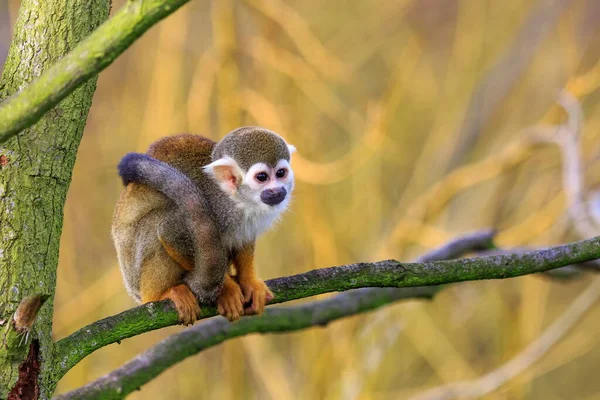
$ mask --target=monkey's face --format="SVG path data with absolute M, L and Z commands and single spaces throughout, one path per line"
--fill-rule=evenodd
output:
M 293 172 L 287 160 L 281 159 L 273 168 L 264 163 L 257 163 L 251 166 L 244 176 L 239 192 L 240 196 L 247 202 L 265 210 L 274 208 L 283 211 L 289 203 L 291 193 L 294 186 L 294 177 Z
M 214 178 L 223 191 L 243 209 L 252 213 L 259 213 L 278 214 L 285 210 L 289 204 L 294 185 L 294 175 L 288 160 L 281 158 L 274 166 L 263 162 L 257 162 L 250 166 L 247 171 L 243 170 L 233 158 L 226 156 L 204 167 L 205 171 Z M 289 150 L 294 150 L 292 145 Z

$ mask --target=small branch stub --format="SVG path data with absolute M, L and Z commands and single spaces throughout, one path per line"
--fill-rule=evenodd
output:
M 13 317 L 13 322 L 15 330 L 19 333 L 28 333 L 33 325 L 40 309 L 49 297 L 48 295 L 43 294 L 41 295 L 35 295 L 26 297 L 22 299 Z

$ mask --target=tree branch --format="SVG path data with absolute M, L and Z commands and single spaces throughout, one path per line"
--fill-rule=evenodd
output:
M 48 111 L 87 80 L 108 66 L 138 38 L 152 26 L 175 11 L 190 0 L 129 0 L 114 16 L 93 32 L 70 52 L 29 85 L 3 102 L 0 108 L 0 143 L 35 123 Z
M 110 344 L 150 331 L 177 324 L 177 314 L 172 303 L 168 301 L 161 301 L 143 305 L 93 323 L 58 341 L 55 348 L 61 367 L 60 376 L 62 376 L 82 359 L 96 350 Z M 469 234 L 448 243 L 442 247 L 416 260 L 420 262 L 454 258 L 469 251 L 492 249 L 494 232 L 489 230 Z M 299 297 L 291 297 L 285 290 L 285 286 L 289 286 L 288 279 L 307 276 L 311 272 L 288 278 L 282 278 L 266 281 L 276 297 L 271 304 L 292 300 Z M 206 318 L 216 315 L 216 308 L 204 306 L 202 310 L 201 318 Z M 326 292 L 313 290 L 304 297 Z M 306 277 L 305 290 L 310 290 L 310 282 Z M 278 285 L 277 281 L 283 281 L 283 285 Z
M 507 278 L 545 271 L 600 258 L 600 237 L 532 252 L 446 261 L 421 260 L 416 263 L 402 263 L 392 260 L 319 269 L 288 277 L 266 281 L 275 295 L 274 304 L 330 292 L 367 287 L 387 287 L 402 288 L 435 285 L 471 280 Z M 89 325 L 57 342 L 57 358 L 61 366 L 60 377 L 86 356 L 99 348 L 132 336 L 177 323 L 177 315 L 170 302 L 165 301 L 143 305 Z M 275 329 L 276 322 L 266 322 L 239 322 L 233 325 L 242 324 L 258 331 Z M 301 307 L 288 309 L 294 317 L 275 311 L 266 315 L 276 315 L 290 323 L 304 314 Z M 367 310 L 393 301 L 388 292 L 382 290 L 380 296 Z M 203 307 L 202 318 L 215 315 L 214 307 Z M 238 332 L 234 325 L 226 332 Z M 365 310 L 359 309 L 355 313 Z M 262 324 L 267 324 L 265 329 Z
M 297 330 L 312 326 L 324 326 L 330 322 L 347 316 L 354 315 L 380 307 L 402 299 L 415 298 L 431 298 L 442 286 L 426 286 L 410 288 L 367 288 L 352 290 L 322 301 L 317 301 L 300 306 L 274 309 L 268 309 L 261 317 L 244 318 L 233 325 L 221 318 L 206 322 L 172 336 L 150 349 L 122 367 L 88 385 L 59 397 L 59 399 L 98 398 L 119 398 L 134 390 L 155 377 L 170 366 L 202 350 L 220 343 L 228 339 L 254 332 L 280 332 Z M 417 261 L 422 262 L 456 258 L 469 252 L 491 248 L 494 234 L 492 231 L 481 231 L 458 238 L 418 258 Z
M 558 97 L 558 102 L 567 114 L 567 122 L 549 129 L 543 129 L 535 136 L 538 140 L 557 145 L 560 151 L 562 160 L 562 187 L 565 192 L 568 214 L 578 234 L 583 237 L 591 237 L 596 235 L 600 224 L 588 208 L 588 204 L 586 200 L 584 159 L 581 152 L 581 145 L 580 141 L 583 124 L 583 112 L 577 99 L 567 91 L 562 91 Z
M 590 260 L 590 261 L 578 263 L 555 269 L 543 272 L 544 275 L 550 278 L 558 280 L 568 280 L 577 278 L 586 272 L 600 272 L 600 260 Z M 477 252 L 477 256 L 482 256 L 503 255 L 536 251 L 532 248 L 522 247 L 516 247 L 509 250 L 497 249 L 491 249 Z

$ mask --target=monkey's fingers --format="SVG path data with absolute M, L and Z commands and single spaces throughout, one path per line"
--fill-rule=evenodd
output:
M 261 314 L 264 310 L 266 303 L 274 298 L 274 295 L 263 281 L 259 279 L 254 279 L 252 280 L 240 283 L 245 296 L 244 297 L 245 302 L 251 301 L 250 307 L 245 308 L 245 314 L 248 315 Z
M 237 321 L 240 317 L 240 313 L 236 312 L 230 305 L 218 304 L 217 308 L 217 312 L 221 315 L 226 318 L 231 322 L 233 322 Z
M 231 322 L 238 321 L 243 314 L 243 305 L 241 301 L 237 302 L 233 300 L 222 301 L 222 302 L 218 304 L 217 309 L 218 313 L 226 318 Z
M 266 301 L 267 304 L 271 302 L 274 298 L 274 295 L 271 290 L 267 287 Z
M 162 295 L 160 299 L 169 299 L 174 303 L 179 316 L 180 322 L 185 325 L 190 325 L 195 322 L 200 314 L 201 309 L 196 298 L 187 285 L 183 284 L 180 284 L 169 289 Z
M 233 281 L 226 281 L 217 301 L 217 312 L 221 315 L 225 317 L 230 321 L 237 321 L 243 314 L 243 297 L 242 292 L 238 284 Z

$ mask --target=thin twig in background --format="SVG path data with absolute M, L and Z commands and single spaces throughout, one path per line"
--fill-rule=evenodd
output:
M 382 243 L 380 248 L 375 252 L 378 257 L 391 253 L 401 239 L 407 236 L 413 237 L 418 236 L 414 229 L 422 225 L 422 220 L 431 219 L 438 215 L 451 200 L 463 191 L 476 185 L 490 180 L 516 167 L 526 160 L 538 143 L 527 137 L 507 146 L 498 152 L 482 160 L 457 168 L 433 185 L 425 192 L 412 201 L 409 207 L 398 207 L 394 214 L 399 216 L 388 236 Z
M 349 79 L 350 75 L 350 69 L 336 55 L 331 53 L 320 41 L 312 31 L 309 24 L 297 11 L 282 0 L 272 0 L 268 1 L 260 0 L 246 0 L 245 3 L 260 12 L 265 16 L 271 19 L 280 26 L 294 43 L 306 61 L 320 73 L 325 75 L 329 78 L 344 81 Z
M 573 3 L 568 0 L 545 0 L 538 3 L 522 26 L 517 36 L 508 50 L 487 74 L 483 78 L 472 96 L 468 110 L 465 116 L 464 123 L 460 130 L 461 135 L 449 165 L 450 167 L 458 165 L 462 158 L 478 139 L 489 120 L 498 107 L 508 96 L 518 79 L 523 75 L 533 59 L 536 49 L 555 25 L 564 11 Z
M 576 324 L 597 300 L 600 295 L 600 278 L 596 278 L 593 282 L 549 328 L 533 343 L 511 360 L 497 369 L 474 381 L 452 383 L 429 390 L 422 394 L 412 397 L 411 400 L 441 400 L 459 398 L 478 398 L 495 390 L 523 372 L 538 360 Z M 581 107 L 575 97 L 566 92 L 562 92 L 557 100 L 567 113 L 568 118 L 566 124 L 553 127 L 540 126 L 531 128 L 531 135 L 537 140 L 557 144 L 562 154 L 562 183 L 567 199 L 567 211 L 578 233 L 582 236 L 593 236 L 597 231 L 593 217 L 585 208 L 584 170 L 582 158 L 579 148 L 583 118 Z M 544 272 L 549 276 L 557 278 L 570 278 L 581 275 L 581 271 L 588 270 L 598 271 L 600 267 L 597 260 Z M 483 252 L 483 254 L 503 254 L 502 250 L 495 249 Z M 513 249 L 512 252 L 527 251 L 527 249 Z
M 587 210 L 584 183 L 585 176 L 584 172 L 583 159 L 580 149 L 580 141 L 583 122 L 583 113 L 577 99 L 566 91 L 559 93 L 558 102 L 567 112 L 567 122 L 553 129 L 547 129 L 539 133 L 537 137 L 540 141 L 556 144 L 560 151 L 562 159 L 562 184 L 567 197 L 567 210 L 574 226 L 581 237 L 591 237 L 598 234 L 600 224 L 594 220 L 594 215 Z

